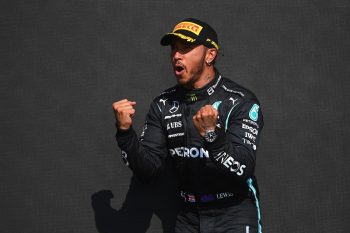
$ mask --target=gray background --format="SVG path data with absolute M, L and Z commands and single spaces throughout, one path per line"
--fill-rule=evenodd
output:
M 349 125 L 347 119 L 349 115 L 349 97 L 350 7 L 346 1 L 337 1 L 332 5 L 314 1 L 308 3 L 293 1 L 289 4 L 282 4 L 278 1 L 228 1 L 85 1 L 9 1 L 0 3 L 0 92 L 1 171 L 0 180 L 0 231 L 8 233 L 29 232 L 38 233 L 97 232 L 96 222 L 100 232 L 151 232 L 171 231 L 174 210 L 172 182 L 165 182 L 164 178 L 149 186 L 140 184 L 122 163 L 114 137 L 114 119 L 111 103 L 125 97 L 137 101 L 137 113 L 135 117 L 135 128 L 139 133 L 151 99 L 175 83 L 169 61 L 169 48 L 159 46 L 159 39 L 180 20 L 192 16 L 208 22 L 217 30 L 223 54 L 216 64 L 222 74 L 253 90 L 261 101 L 265 120 L 265 126 L 257 159 L 257 174 L 260 187 L 264 232 L 276 233 L 317 232 L 348 232 L 350 211 L 349 198 Z M 94 209 L 90 202 L 93 195 Z

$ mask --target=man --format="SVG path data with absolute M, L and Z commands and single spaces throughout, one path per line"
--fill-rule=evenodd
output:
M 214 66 L 219 48 L 217 35 L 213 28 L 206 23 L 196 19 L 190 18 L 182 21 L 175 26 L 172 32 L 165 35 L 161 40 L 162 46 L 171 45 L 171 61 L 176 79 L 177 85 L 165 91 L 152 102 L 148 113 L 143 131 L 139 141 L 132 127 L 132 118 L 135 113 L 136 102 L 125 99 L 112 104 L 115 112 L 117 131 L 116 138 L 121 149 L 124 160 L 138 177 L 143 180 L 149 181 L 161 173 L 165 159 L 169 156 L 173 158 L 175 164 L 179 186 L 179 197 L 182 202 L 182 207 L 176 218 L 176 232 L 233 232 L 238 233 L 261 232 L 259 203 L 257 186 L 254 174 L 256 153 L 260 135 L 263 125 L 263 119 L 258 99 L 252 92 L 228 79 L 224 78 Z

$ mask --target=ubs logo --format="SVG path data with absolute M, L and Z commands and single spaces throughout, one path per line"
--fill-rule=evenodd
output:
M 182 122 L 180 121 L 176 122 L 171 122 L 167 124 L 167 130 L 178 128 L 182 127 Z
M 169 111 L 170 113 L 174 113 L 178 111 L 179 107 L 179 102 L 177 101 L 173 101 L 173 106 L 171 107 Z

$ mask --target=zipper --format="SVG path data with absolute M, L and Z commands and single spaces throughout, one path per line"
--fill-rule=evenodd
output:
M 185 130 L 184 128 L 185 133 L 185 137 L 184 141 L 185 141 L 184 145 L 185 147 L 189 147 L 189 125 L 188 118 L 190 114 L 190 108 L 186 105 L 188 104 L 184 103 L 184 112 L 183 110 L 184 118 L 183 116 L 184 120 L 184 124 Z

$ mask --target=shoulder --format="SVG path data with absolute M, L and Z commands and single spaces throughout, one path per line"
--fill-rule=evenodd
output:
M 226 115 L 230 113 L 231 111 L 236 115 L 244 114 L 251 111 L 251 109 L 260 109 L 260 103 L 257 97 L 252 91 L 247 88 L 242 86 L 231 80 L 227 78 L 223 78 L 219 86 L 221 95 L 222 104 L 221 111 Z
M 240 85 L 232 80 L 225 77 L 223 77 L 219 88 L 225 93 L 225 96 L 234 97 L 238 98 L 245 102 L 254 100 L 257 101 L 257 97 L 256 96 L 252 91 L 247 88 Z
M 176 85 L 174 86 L 162 91 L 158 96 L 153 99 L 153 102 L 164 102 L 166 100 L 177 98 L 179 89 L 180 88 Z
M 223 103 L 221 107 L 221 113 L 227 117 L 222 119 L 226 119 L 226 128 L 227 126 L 229 117 L 234 115 L 235 116 L 234 120 L 241 118 L 245 121 L 249 121 L 250 122 L 255 121 L 251 124 L 257 124 L 263 126 L 263 118 L 262 113 L 260 107 L 260 103 L 258 99 L 254 93 L 250 90 L 227 78 L 223 78 L 223 79 L 220 85 L 221 92 L 223 95 Z

